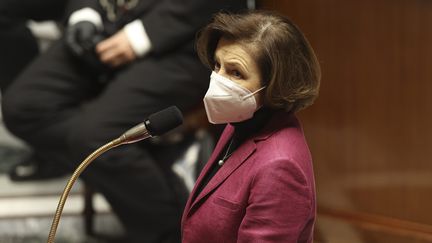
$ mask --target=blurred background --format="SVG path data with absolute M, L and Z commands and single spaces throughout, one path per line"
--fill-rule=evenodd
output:
M 315 50 L 322 68 L 322 81 L 320 95 L 315 104 L 299 114 L 313 154 L 316 178 L 318 205 L 318 220 L 316 226 L 316 242 L 383 243 L 415 243 L 432 242 L 432 127 L 432 115 L 430 107 L 432 103 L 432 0 L 259 0 L 256 4 L 257 8 L 276 10 L 290 17 L 303 31 Z M 51 212 L 46 208 L 54 209 L 66 179 L 61 179 L 38 185 L 13 184 L 7 180 L 6 175 L 0 174 L 0 242 L 40 242 L 47 235 L 51 221 Z M 84 208 L 82 185 L 78 184 L 65 210 L 66 216 L 59 230 L 59 242 L 68 238 L 72 242 L 91 242 L 79 236 L 85 231 L 81 213 Z M 11 162 L 2 164 L 1 172 L 5 172 L 9 164 L 27 153 L 23 145 L 5 131 L 0 130 L 1 160 Z M 103 199 L 96 196 L 96 230 L 115 234 L 119 226 Z M 40 205 L 38 209 L 31 209 Z
M 319 98 L 313 106 L 299 114 L 302 120 L 307 138 L 311 148 L 315 167 L 318 203 L 317 242 L 387 242 L 391 243 L 414 242 L 418 243 L 432 242 L 432 133 L 431 123 L 432 85 L 432 1 L 422 0 L 364 0 L 360 1 L 346 0 L 293 0 L 275 1 L 263 0 L 258 7 L 277 10 L 288 16 L 303 30 L 316 52 L 322 68 L 322 80 Z

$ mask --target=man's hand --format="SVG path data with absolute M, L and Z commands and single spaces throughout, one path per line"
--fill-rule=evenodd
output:
M 129 63 L 133 61 L 137 58 L 136 54 L 135 54 L 125 32 L 121 30 L 114 35 L 99 43 L 96 47 L 96 53 L 98 54 L 101 61 L 102 62 L 112 67 L 118 67 L 125 64 Z

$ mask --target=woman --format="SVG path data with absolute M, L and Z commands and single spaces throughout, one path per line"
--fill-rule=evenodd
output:
M 272 13 L 255 11 L 238 15 L 221 13 L 203 30 L 198 38 L 197 47 L 201 60 L 212 69 L 209 88 L 204 98 L 204 102 L 208 118 L 211 123 L 227 125 L 209 161 L 201 173 L 187 203 L 182 220 L 182 237 L 184 243 L 207 242 L 312 242 L 316 209 L 314 180 L 311 156 L 299 122 L 295 116 L 296 112 L 312 104 L 319 91 L 320 69 L 315 54 L 300 30 L 286 18 Z

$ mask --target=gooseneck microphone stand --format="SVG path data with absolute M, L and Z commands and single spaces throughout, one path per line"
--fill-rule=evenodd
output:
M 73 173 L 71 177 L 67 183 L 61 196 L 57 207 L 51 227 L 48 238 L 47 243 L 54 243 L 55 236 L 61 216 L 66 200 L 75 182 L 82 173 L 87 167 L 90 163 L 102 154 L 109 150 L 122 144 L 119 138 L 106 144 L 95 151 L 84 160 L 77 168 Z
M 55 236 L 64 206 L 67 198 L 74 184 L 77 179 L 87 167 L 88 165 L 102 154 L 111 149 L 124 144 L 134 143 L 150 137 L 160 135 L 182 124 L 183 120 L 183 116 L 177 107 L 172 106 L 151 115 L 150 115 L 148 119 L 132 128 L 119 137 L 104 145 L 96 150 L 85 159 L 76 169 L 67 183 L 61 196 L 54 216 L 48 238 L 47 243 L 54 243 Z

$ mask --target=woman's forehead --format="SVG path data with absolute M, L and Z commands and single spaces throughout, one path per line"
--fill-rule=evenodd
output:
M 245 65 L 249 65 L 253 64 L 254 61 L 250 53 L 250 50 L 243 44 L 237 42 L 224 39 L 221 39 L 218 43 L 215 53 L 215 59 L 219 59 L 223 58 L 223 61 L 238 61 Z

